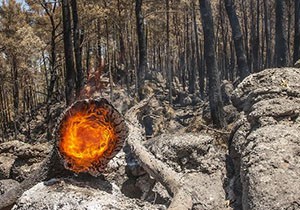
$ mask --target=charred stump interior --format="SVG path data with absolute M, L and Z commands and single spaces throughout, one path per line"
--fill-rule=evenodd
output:
M 128 128 L 123 118 L 117 110 L 105 99 L 101 98 L 102 99 L 89 99 L 78 101 L 71 106 L 63 113 L 62 117 L 59 121 L 57 129 L 55 133 L 56 147 L 57 153 L 61 162 L 65 168 L 76 173 L 86 172 L 94 176 L 98 175 L 104 171 L 109 161 L 122 149 L 125 140 L 128 134 Z

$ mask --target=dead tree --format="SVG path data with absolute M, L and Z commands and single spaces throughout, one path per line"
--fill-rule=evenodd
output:
M 136 81 L 137 79 L 137 85 L 138 95 L 141 100 L 143 98 L 142 89 L 143 86 L 147 68 L 147 52 L 146 39 L 144 27 L 144 19 L 142 11 L 142 6 L 143 0 L 136 0 L 135 11 L 136 15 L 136 19 L 137 33 L 138 38 L 139 58 L 139 63 L 137 72 L 137 76 Z
M 236 13 L 234 4 L 232 0 L 225 0 L 225 6 L 230 23 L 232 30 L 232 35 L 234 42 L 235 47 L 235 51 L 237 59 L 238 67 L 239 71 L 239 75 L 242 81 L 246 76 L 250 75 L 249 74 L 249 70 L 247 62 L 246 54 L 243 45 L 243 41 L 241 29 L 239 21 Z
M 78 16 L 77 1 L 75 0 L 71 0 L 71 4 L 73 21 L 73 41 L 75 58 L 76 70 L 76 96 L 78 97 L 82 88 L 84 87 L 84 74 L 82 66 L 82 47 L 81 47 L 83 39 L 83 34 L 82 34 L 80 29 Z
M 276 25 L 275 27 L 276 31 L 275 36 L 276 34 L 275 41 L 275 46 L 276 66 L 278 67 L 283 67 L 288 65 L 288 54 L 287 37 L 287 33 L 285 29 L 286 3 L 285 1 L 281 0 L 276 0 Z
M 64 44 L 65 64 L 66 68 L 65 87 L 66 101 L 67 105 L 69 105 L 74 101 L 75 97 L 74 87 L 75 81 L 75 73 L 73 55 L 72 41 L 71 28 L 71 22 L 70 7 L 69 0 L 63 0 L 62 2 L 62 6 L 63 26 L 63 36 Z
M 224 117 L 223 102 L 222 103 L 220 84 L 220 77 L 217 64 L 215 52 L 215 42 L 214 25 L 213 21 L 211 5 L 209 0 L 200 0 L 200 9 L 204 34 L 204 52 L 209 82 L 209 100 L 211 115 L 214 125 L 220 128 L 224 128 L 226 125 Z

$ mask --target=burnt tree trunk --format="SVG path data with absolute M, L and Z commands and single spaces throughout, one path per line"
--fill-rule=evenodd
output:
M 295 64 L 298 60 L 300 56 L 300 0 L 295 0 L 295 26 L 294 42 L 294 50 L 293 61 Z
M 169 99 L 169 103 L 172 104 L 172 90 L 173 82 L 172 84 L 173 78 L 171 65 L 170 58 L 170 23 L 169 4 L 169 0 L 166 0 L 166 32 L 167 36 L 166 51 L 166 69 L 168 85 L 169 92 L 168 99 Z
M 260 36 L 259 38 L 260 24 L 259 20 L 260 12 L 260 0 L 256 0 L 256 16 L 254 19 L 254 13 L 252 14 L 253 16 L 252 24 L 256 27 L 251 28 L 253 29 L 252 34 L 253 41 L 252 45 L 253 45 L 252 51 L 253 55 L 253 72 L 259 72 L 260 68 L 259 58 L 259 54 Z M 253 8 L 254 10 L 254 6 L 253 4 Z
M 52 98 L 53 90 L 54 92 L 55 83 L 57 82 L 56 63 L 56 57 L 57 59 L 56 52 L 56 39 L 57 35 L 56 32 L 60 24 L 61 23 L 56 24 L 55 22 L 55 18 L 54 14 L 56 10 L 57 6 L 57 3 L 55 2 L 50 11 L 48 5 L 43 2 L 42 1 L 41 5 L 44 9 L 46 13 L 49 18 L 51 25 L 51 30 L 50 51 L 50 80 L 49 85 L 47 88 L 47 100 L 48 104 L 49 102 Z M 46 72 L 46 68 L 45 66 L 45 70 Z
M 287 33 L 285 29 L 286 3 L 284 0 L 276 0 L 276 29 L 275 47 L 276 65 L 278 67 L 283 67 L 288 65 L 288 60 L 287 56 L 288 54 L 287 37 Z
M 19 114 L 19 89 L 18 74 L 17 59 L 15 55 L 13 55 L 12 58 L 12 65 L 11 70 L 13 81 L 13 102 L 14 120 L 14 132 L 15 138 L 17 138 L 18 130 L 17 122 L 17 118 Z
M 226 125 L 224 117 L 223 103 L 222 101 L 220 85 L 220 77 L 216 60 L 215 49 L 214 50 L 215 45 L 215 41 L 214 26 L 211 5 L 209 0 L 200 0 L 200 9 L 204 34 L 204 38 L 205 42 L 204 51 L 206 63 L 209 82 L 209 100 L 211 115 L 214 125 L 219 128 L 224 128 Z
M 142 88 L 144 84 L 145 75 L 147 70 L 147 52 L 146 39 L 144 27 L 144 19 L 142 11 L 142 6 L 143 0 L 136 0 L 135 9 L 136 17 L 137 33 L 138 39 L 139 59 L 139 63 L 137 71 L 137 84 L 138 94 L 140 101 L 143 97 Z
M 239 75 L 242 81 L 246 76 L 250 75 L 249 74 L 249 67 L 248 69 L 246 54 L 243 45 L 243 41 L 242 34 L 239 21 L 235 10 L 235 7 L 232 0 L 225 0 L 225 6 L 232 30 L 232 36 L 234 41 L 238 67 Z
M 193 23 L 194 27 L 195 45 L 197 46 L 195 46 L 197 66 L 198 71 L 199 75 L 199 83 L 200 94 L 202 98 L 204 95 L 204 76 L 205 78 L 204 72 L 204 68 L 201 67 L 201 61 L 199 45 L 200 45 L 199 43 L 198 28 L 196 18 L 196 9 L 195 2 L 193 2 Z
M 76 71 L 76 96 L 78 97 L 80 92 L 84 85 L 84 74 L 82 66 L 82 46 L 81 48 L 82 40 L 82 36 L 84 36 L 80 33 L 80 29 L 78 17 L 77 1 L 75 0 L 71 0 L 71 4 L 73 21 L 73 35 L 74 39 L 73 41 L 75 57 Z
M 101 23 L 99 17 L 96 22 L 97 30 L 97 46 L 96 61 L 96 65 L 97 67 L 101 65 L 102 53 L 101 38 Z
M 74 86 L 76 77 L 74 66 L 73 53 L 72 41 L 71 26 L 71 20 L 70 9 L 69 0 L 62 0 L 62 6 L 63 26 L 63 34 L 64 48 L 65 62 L 66 70 L 65 83 L 65 87 L 66 101 L 67 105 L 70 105 L 75 98 Z
M 266 59 L 264 67 L 267 68 L 271 67 L 271 31 L 270 20 L 269 9 L 269 5 L 268 0 L 264 0 L 264 17 L 265 33 L 266 51 Z

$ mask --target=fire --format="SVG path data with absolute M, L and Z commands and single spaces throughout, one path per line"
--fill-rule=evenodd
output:
M 62 155 L 68 165 L 68 168 L 77 173 L 87 171 L 96 164 L 108 154 L 111 154 L 115 148 L 118 140 L 113 124 L 109 121 L 108 116 L 109 111 L 104 107 L 99 107 L 95 104 L 89 104 L 80 108 L 76 108 L 71 109 L 62 122 L 60 133 L 60 140 L 58 144 L 59 151 Z

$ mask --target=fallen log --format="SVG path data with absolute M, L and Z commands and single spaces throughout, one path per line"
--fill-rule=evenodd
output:
M 129 132 L 127 142 L 135 156 L 139 160 L 139 164 L 156 180 L 160 182 L 164 186 L 165 186 L 170 195 L 174 197 L 168 209 L 171 210 L 185 210 L 192 209 L 193 203 L 191 194 L 187 193 L 181 179 L 182 179 L 181 174 L 177 173 L 164 163 L 159 160 L 142 145 L 141 140 L 145 138 L 143 135 L 143 130 L 138 120 L 137 116 L 146 106 L 151 98 L 150 96 L 148 99 L 145 99 L 135 106 L 130 109 L 126 114 L 125 117 L 128 122 Z

